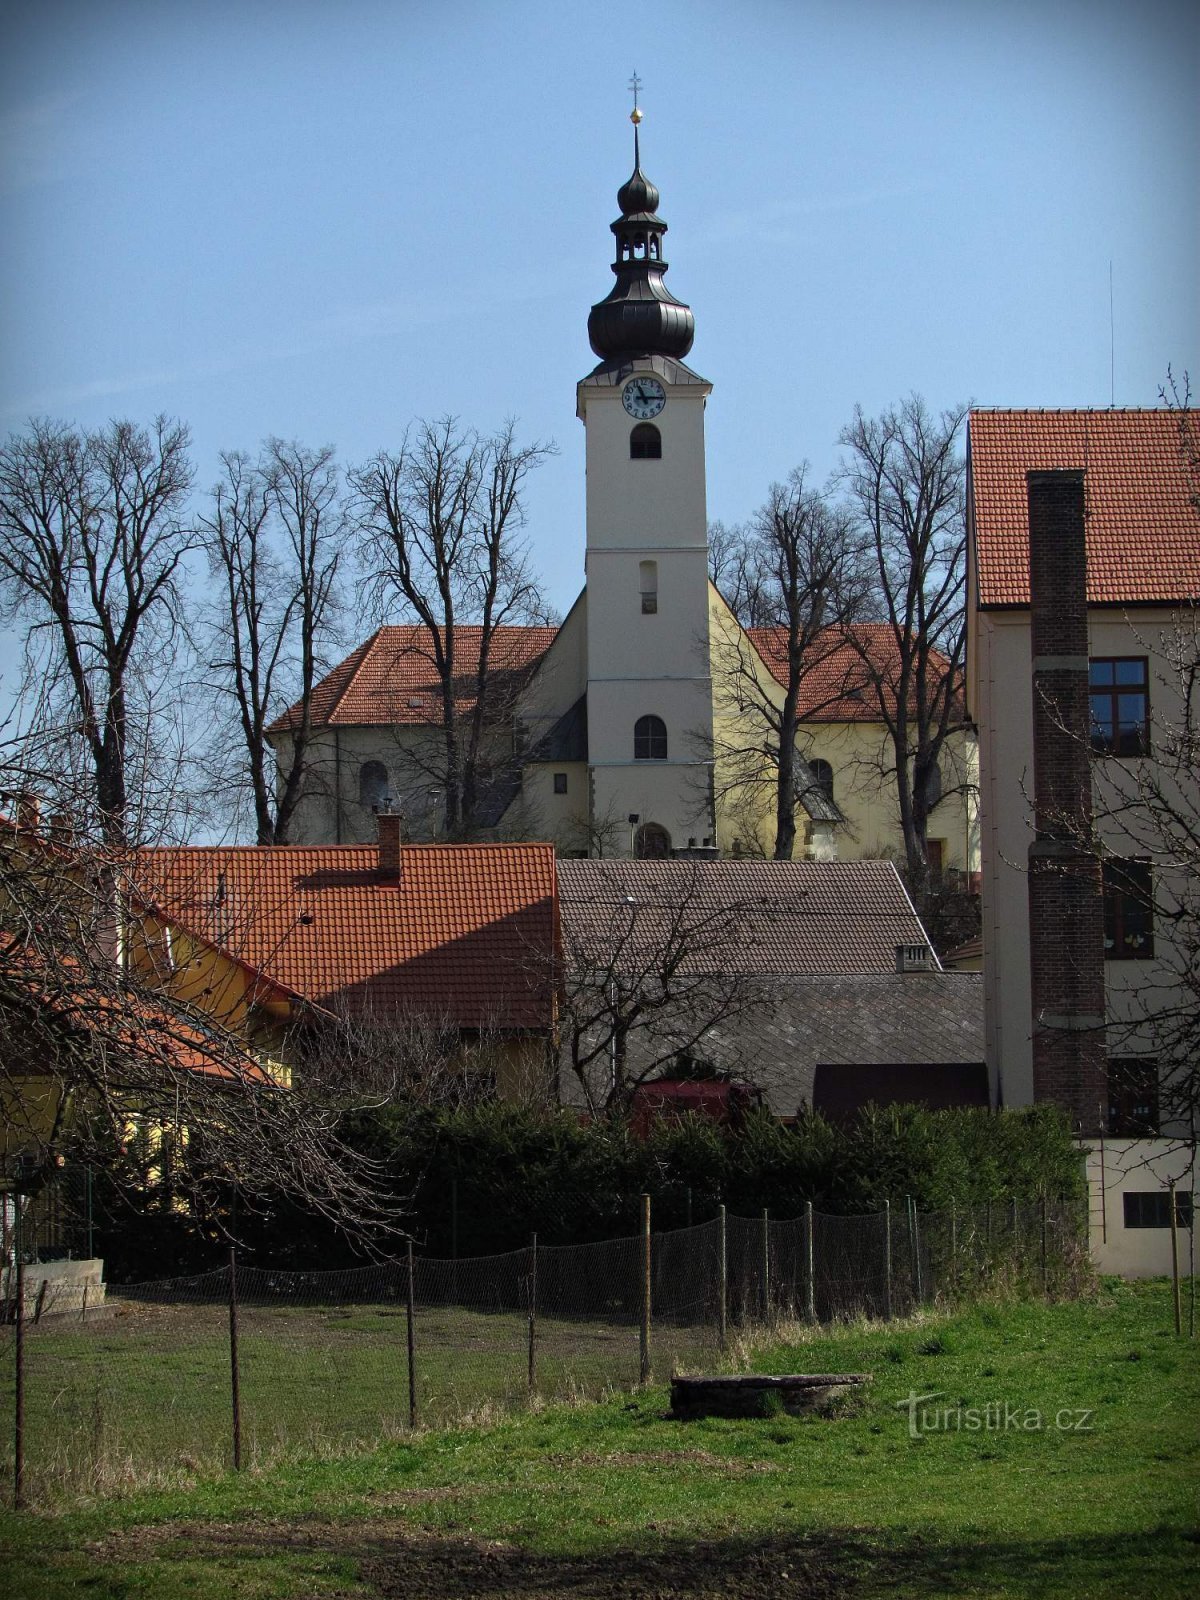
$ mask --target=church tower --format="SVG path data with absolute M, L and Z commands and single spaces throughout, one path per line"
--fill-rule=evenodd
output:
M 634 100 L 634 172 L 618 192 L 613 289 L 588 315 L 589 341 L 600 362 L 577 386 L 577 413 L 586 428 L 587 727 L 592 827 L 610 830 L 613 843 L 646 856 L 715 845 L 712 785 L 713 702 L 710 672 L 704 412 L 711 385 L 682 362 L 694 341 L 694 315 L 664 286 L 666 222 L 658 215 L 659 192 L 640 169 L 639 127 L 642 115 Z

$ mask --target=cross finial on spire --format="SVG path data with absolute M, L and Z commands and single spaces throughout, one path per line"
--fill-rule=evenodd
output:
M 643 82 L 635 71 L 628 85 L 633 95 L 633 108 L 629 118 L 636 128 L 642 120 L 644 115 L 639 106 L 639 92 Z

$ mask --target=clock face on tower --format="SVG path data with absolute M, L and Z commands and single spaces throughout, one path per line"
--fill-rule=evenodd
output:
M 654 376 L 640 376 L 632 379 L 626 386 L 622 395 L 622 403 L 627 413 L 635 419 L 644 420 L 656 417 L 665 407 L 666 395 L 663 385 Z

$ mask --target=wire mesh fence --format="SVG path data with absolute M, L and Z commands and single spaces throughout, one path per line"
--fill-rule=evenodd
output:
M 119 1286 L 102 1295 L 47 1293 L 50 1272 L 12 1244 L 0 1275 L 0 1406 L 4 1411 L 0 1468 L 23 1503 L 184 1481 L 225 1468 L 353 1449 L 430 1426 L 546 1400 L 584 1398 L 717 1363 L 745 1336 L 793 1322 L 899 1317 L 931 1302 L 972 1295 L 988 1284 L 1053 1295 L 1072 1292 L 1087 1259 L 1080 1209 L 1046 1204 L 920 1212 L 911 1205 L 865 1216 L 826 1216 L 811 1209 L 790 1220 L 727 1215 L 687 1228 L 652 1234 L 646 1200 L 642 1233 L 601 1243 L 527 1248 L 498 1255 L 447 1260 L 416 1257 L 336 1271 L 276 1270 L 235 1260 L 204 1274 Z

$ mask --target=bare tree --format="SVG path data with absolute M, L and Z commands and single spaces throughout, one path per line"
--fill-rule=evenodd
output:
M 206 616 L 216 659 L 214 689 L 234 702 L 239 727 L 259 844 L 286 843 L 309 770 L 312 735 L 312 698 L 323 662 L 322 648 L 336 638 L 340 610 L 339 580 L 349 532 L 332 447 L 312 450 L 299 443 L 270 438 L 255 463 L 240 451 L 222 455 L 223 477 L 212 489 L 210 510 L 200 521 L 200 534 L 217 588 Z M 266 735 L 269 724 L 287 707 L 288 735 L 279 765 Z
M 702 1055 L 703 1040 L 712 1030 L 753 1010 L 771 1008 L 769 981 L 754 971 L 755 920 L 777 913 L 773 898 L 742 899 L 710 890 L 699 863 L 587 863 L 585 877 L 560 869 L 562 913 L 560 1025 L 562 1059 L 592 1113 L 626 1112 L 637 1087 L 657 1077 L 676 1060 Z
M 940 792 L 940 757 L 952 732 L 962 724 L 965 646 L 965 461 L 958 442 L 967 407 L 957 406 L 933 415 L 917 395 L 871 419 L 856 407 L 854 422 L 839 435 L 845 453 L 838 477 L 849 495 L 855 535 L 869 550 L 874 568 L 875 601 L 891 635 L 882 649 L 876 631 L 846 629 L 846 640 L 858 653 L 865 691 L 871 696 L 887 735 L 910 888 L 921 902 L 928 884 L 927 820 Z
M 841 628 L 860 616 L 868 589 L 868 574 L 845 512 L 809 486 L 807 463 L 793 471 L 785 483 L 773 483 L 766 501 L 736 544 L 728 529 L 723 531 L 722 561 L 736 572 L 743 613 L 760 632 L 750 639 L 741 627 L 717 636 L 712 653 L 717 732 L 714 753 L 723 802 L 754 801 L 754 793 L 769 784 L 774 802 L 774 859 L 791 860 L 795 849 L 797 809 L 813 788 L 813 777 L 796 744 L 802 722 L 817 717 L 852 686 L 823 672 L 820 692 L 811 692 L 814 671 L 837 659 L 854 671 L 858 661 L 844 650 Z
M 363 1235 L 396 1222 L 395 1207 L 372 1163 L 349 1146 L 337 1131 L 347 1096 L 318 1098 L 306 1084 L 290 1084 L 267 1044 L 246 1031 L 237 998 L 242 986 L 232 981 L 224 998 L 218 978 L 197 982 L 192 975 L 200 947 L 147 901 L 142 851 L 124 846 L 81 841 L 62 817 L 44 829 L 29 799 L 0 824 L 0 1095 L 4 1176 L 25 1196 L 51 1183 L 64 1160 L 102 1166 L 131 1199 L 146 1192 L 148 1167 L 199 1215 L 213 1215 L 232 1188 L 251 1205 L 285 1197 Z M 5 787 L 29 781 L 37 752 L 26 742 L 8 752 L 0 771 Z
M 160 416 L 149 430 L 123 421 L 85 435 L 60 422 L 34 421 L 24 435 L 12 436 L 0 452 L 0 583 L 8 616 L 27 619 L 27 661 L 49 679 L 42 701 L 47 724 L 58 723 L 68 745 L 83 745 L 95 813 L 105 842 L 119 848 L 139 829 L 139 820 L 131 815 L 130 749 L 151 747 L 156 661 L 181 617 L 180 571 L 193 539 L 183 519 L 192 479 L 186 426 Z
M 489 438 L 461 428 L 455 418 L 417 422 L 396 454 L 384 452 L 351 474 L 363 561 L 380 613 L 414 621 L 421 627 L 425 655 L 439 687 L 438 759 L 429 771 L 443 790 L 445 831 L 454 838 L 471 831 L 490 774 L 490 741 L 507 720 L 522 676 L 496 655 L 500 629 L 547 619 L 521 531 L 524 524 L 523 494 L 528 476 L 554 448 L 546 444 L 518 445 L 511 422 Z M 462 646 L 461 629 L 477 629 L 469 650 Z

